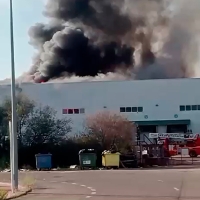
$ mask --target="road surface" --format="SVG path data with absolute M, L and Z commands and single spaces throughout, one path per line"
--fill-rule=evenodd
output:
M 32 193 L 19 199 L 20 200 L 73 200 L 81 200 L 85 199 L 98 200 L 196 200 L 200 199 L 200 169 L 158 169 L 156 170 L 131 170 L 89 171 L 67 172 L 58 172 L 54 171 L 50 172 L 26 172 L 20 173 L 20 179 L 22 183 L 25 176 L 34 178 L 36 182 L 35 188 Z M 0 181 L 9 181 L 10 173 L 0 173 Z

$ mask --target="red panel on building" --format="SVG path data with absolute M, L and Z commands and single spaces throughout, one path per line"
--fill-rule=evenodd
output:
M 73 112 L 74 114 L 73 109 L 68 109 L 68 114 L 73 114 Z
M 64 114 L 68 114 L 68 109 L 63 109 L 62 112 Z
M 85 113 L 85 109 L 81 108 L 82 109 L 77 108 L 75 109 L 69 108 L 67 109 L 63 109 L 62 112 L 64 114 L 80 114 Z
M 74 109 L 74 114 L 79 114 L 79 109 Z

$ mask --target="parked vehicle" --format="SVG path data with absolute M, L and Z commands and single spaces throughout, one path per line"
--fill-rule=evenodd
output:
M 185 140 L 185 144 L 179 145 L 178 144 L 178 148 L 175 144 L 175 148 L 172 150 L 170 150 L 170 155 L 173 156 L 179 154 L 179 150 L 182 148 L 188 148 L 189 152 L 189 156 L 192 157 L 198 157 L 196 156 L 200 155 L 200 138 L 199 134 L 195 134 L 193 137 L 187 138 Z
M 186 145 L 189 149 L 189 153 L 190 157 L 198 157 L 196 156 L 200 155 L 200 137 L 198 133 L 196 136 L 197 137 L 191 138 L 193 139 L 188 139 Z

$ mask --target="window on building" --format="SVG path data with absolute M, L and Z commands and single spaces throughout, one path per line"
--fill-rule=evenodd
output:
M 184 105 L 181 105 L 180 107 L 180 111 L 185 111 L 186 109 Z
M 126 112 L 131 112 L 132 111 L 131 107 L 126 107 Z
M 167 128 L 167 133 L 183 133 L 187 131 L 187 125 L 168 125 Z
M 120 107 L 120 112 L 125 112 L 126 111 L 125 107 Z
M 200 110 L 200 105 L 181 105 L 180 107 L 180 111 L 195 111 Z
M 63 109 L 62 112 L 62 114 L 68 114 L 68 109 Z
M 139 128 L 141 132 L 152 133 L 156 133 L 157 131 L 157 126 L 153 125 L 140 125 Z
M 197 110 L 197 105 L 192 105 L 192 109 L 193 111 Z
M 186 111 L 191 111 L 191 105 L 186 105 Z
M 143 112 L 143 107 L 138 107 L 138 112 Z
M 84 114 L 85 113 L 85 109 L 83 108 L 80 109 L 80 114 Z
M 137 107 L 132 107 L 132 112 L 137 112 L 137 110 L 138 112 Z
M 74 109 L 74 114 L 79 114 L 79 109 Z
M 68 109 L 68 114 L 73 114 L 73 109 Z

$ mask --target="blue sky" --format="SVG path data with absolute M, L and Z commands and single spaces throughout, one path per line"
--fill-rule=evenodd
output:
M 42 12 L 44 8 L 44 4 L 45 0 L 13 0 L 14 22 L 14 28 L 15 50 L 16 77 L 17 77 L 29 69 L 34 51 L 33 47 L 29 45 L 29 41 L 28 32 L 29 27 L 37 22 L 44 22 L 45 18 L 43 17 Z M 9 18 L 9 0 L 0 0 L 0 43 L 1 41 L 0 48 L 0 80 L 10 77 L 10 41 Z

